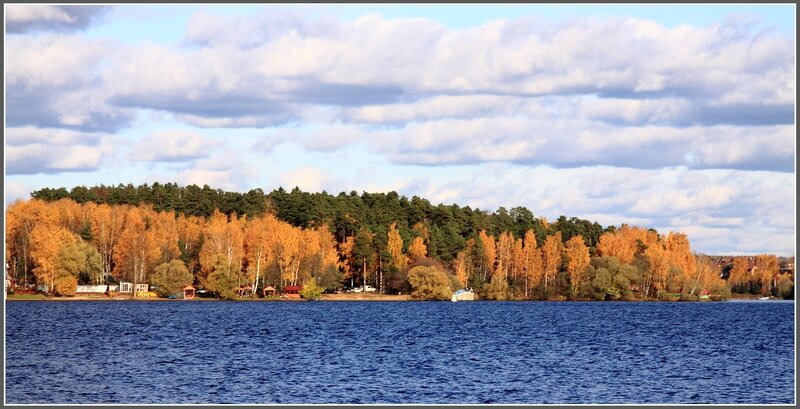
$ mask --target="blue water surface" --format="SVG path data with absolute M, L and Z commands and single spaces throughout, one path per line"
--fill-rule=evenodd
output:
M 651 303 L 581 302 L 305 302 L 93 301 L 67 302 L 15 301 L 6 303 L 6 403 L 546 403 L 794 403 L 794 302 Z

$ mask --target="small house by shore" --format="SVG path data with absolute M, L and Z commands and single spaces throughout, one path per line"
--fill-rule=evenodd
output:
M 276 291 L 276 290 L 273 286 L 269 285 L 261 290 L 264 297 L 274 296 Z
M 237 289 L 238 297 L 242 298 L 245 297 L 250 297 L 253 293 L 252 288 L 250 285 L 240 286 L 238 290 Z
M 290 285 L 283 288 L 283 295 L 287 298 L 296 299 L 300 299 L 299 291 L 301 290 L 301 287 L 296 285 Z

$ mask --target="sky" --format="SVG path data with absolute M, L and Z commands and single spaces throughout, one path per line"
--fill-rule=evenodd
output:
M 175 182 L 245 192 L 253 188 L 337 192 L 389 192 L 491 211 L 522 206 L 551 221 L 563 215 L 618 226 L 623 223 L 688 234 L 694 251 L 707 254 L 795 254 L 796 5 L 255 5 L 5 5 L 4 201 L 6 205 L 39 188 Z

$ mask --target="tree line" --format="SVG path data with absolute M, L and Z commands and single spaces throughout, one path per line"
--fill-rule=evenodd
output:
M 280 188 L 266 194 L 260 189 L 253 189 L 245 193 L 231 192 L 194 185 L 180 186 L 172 183 L 156 184 L 104 186 L 61 188 L 45 188 L 32 192 L 32 198 L 50 202 L 66 198 L 81 204 L 88 203 L 137 206 L 149 203 L 156 212 L 172 211 L 178 214 L 207 218 L 217 211 L 229 216 L 233 214 L 248 218 L 269 213 L 294 226 L 305 228 L 327 225 L 335 236 L 337 242 L 343 242 L 346 237 L 355 236 L 362 228 L 386 238 L 388 226 L 395 221 L 403 240 L 408 244 L 417 234 L 412 227 L 423 223 L 428 229 L 428 254 L 449 264 L 466 244 L 466 239 L 484 230 L 495 236 L 506 230 L 520 238 L 527 230 L 533 230 L 540 241 L 544 240 L 546 230 L 539 219 L 527 208 L 520 206 L 509 209 L 502 207 L 493 212 L 467 206 L 432 204 L 426 199 L 415 196 L 408 198 L 395 192 L 359 194 L 355 191 L 333 195 L 326 192 L 312 193 L 302 191 L 298 188 L 288 191 Z M 583 219 L 560 216 L 555 226 L 566 240 L 580 233 L 593 248 L 605 229 L 600 224 Z
M 452 290 L 468 287 L 487 299 L 698 299 L 703 296 L 730 297 L 730 290 L 768 294 L 787 293 L 786 279 L 779 276 L 776 256 L 757 256 L 757 266 L 735 266 L 728 280 L 720 277 L 720 268 L 709 257 L 693 253 L 686 235 L 674 232 L 663 235 L 654 230 L 623 225 L 618 228 L 562 216 L 551 223 L 522 207 L 488 212 L 455 205 L 434 205 L 416 196 L 409 199 L 395 193 L 331 194 L 278 189 L 268 194 L 256 189 L 244 194 L 191 186 L 151 185 L 37 190 L 31 200 L 14 202 L 7 208 L 6 253 L 10 271 L 19 282 L 38 282 L 61 294 L 70 294 L 78 283 L 105 283 L 109 280 L 156 284 L 167 293 L 190 283 L 226 298 L 233 298 L 238 288 L 247 284 L 252 287 L 301 285 L 333 289 L 370 284 L 385 293 L 420 293 L 417 283 L 437 282 Z M 424 276 L 435 270 L 436 280 Z M 447 291 L 431 291 L 438 297 Z

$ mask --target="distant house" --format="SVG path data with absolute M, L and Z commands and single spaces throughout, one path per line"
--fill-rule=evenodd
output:
M 187 285 L 187 286 L 183 288 L 183 298 L 186 299 L 193 299 L 195 296 L 196 288 L 190 285 Z
M 12 276 L 11 278 L 7 271 L 6 273 L 5 282 L 5 290 L 7 293 L 9 289 L 15 289 L 16 287 L 16 281 Z
M 239 287 L 237 293 L 240 298 L 244 297 L 248 297 L 252 295 L 252 287 L 248 285 L 247 285 Z
M 76 291 L 76 295 L 100 295 L 105 294 L 108 290 L 108 285 L 78 285 Z
M 713 256 L 709 258 L 715 265 L 719 272 L 720 278 L 727 279 L 729 278 L 731 269 L 733 268 L 733 262 L 734 258 L 731 256 Z
M 120 282 L 119 285 L 118 292 L 125 293 L 135 292 L 136 293 L 145 292 L 149 292 L 149 284 L 136 284 L 135 287 L 132 283 L 128 282 Z
M 302 287 L 295 285 L 292 285 L 284 287 L 283 291 L 283 295 L 288 298 L 298 299 L 300 298 L 299 291 L 300 291 Z

